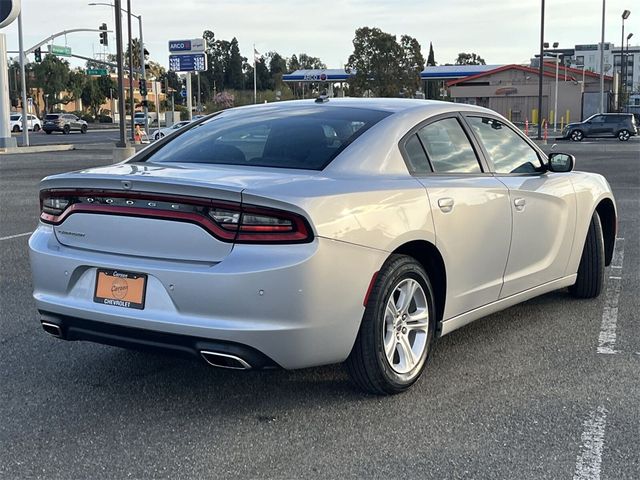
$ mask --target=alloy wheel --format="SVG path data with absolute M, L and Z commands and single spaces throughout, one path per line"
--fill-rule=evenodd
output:
M 618 133 L 618 139 L 621 141 L 625 141 L 629 140 L 630 136 L 630 135 L 629 131 L 625 130 L 623 130 Z
M 571 133 L 571 139 L 574 141 L 581 141 L 583 138 L 583 134 L 581 131 L 577 130 Z
M 404 278 L 393 290 L 386 304 L 383 328 L 383 342 L 386 359 L 393 370 L 400 375 L 412 371 L 420 361 L 428 345 L 429 319 L 429 308 L 424 290 L 417 280 L 410 278 Z

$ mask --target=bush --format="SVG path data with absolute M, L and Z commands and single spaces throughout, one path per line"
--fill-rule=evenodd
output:
M 102 114 L 97 117 L 99 123 L 113 123 L 113 118 L 110 116 L 108 115 Z
M 89 123 L 93 123 L 95 122 L 95 118 L 92 116 L 88 114 L 84 114 L 80 115 L 80 117 L 81 119 Z

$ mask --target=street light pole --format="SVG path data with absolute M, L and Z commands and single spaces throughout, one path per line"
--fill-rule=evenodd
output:
M 126 139 L 125 128 L 126 114 L 124 90 L 123 60 L 122 39 L 121 3 L 121 0 L 114 0 L 115 8 L 114 10 L 115 14 L 116 36 L 117 62 L 118 89 L 119 96 L 118 100 L 119 120 L 119 129 L 120 137 L 119 142 L 115 145 L 118 147 L 127 147 L 128 145 Z
M 624 102 L 624 90 L 626 90 L 626 82 L 622 79 L 625 78 L 626 69 L 626 65 L 624 61 L 624 22 L 629 16 L 631 12 L 625 9 L 622 13 L 621 17 L 622 19 L 622 29 L 620 53 L 620 82 L 618 96 L 618 110 L 622 113 L 622 102 Z
M 27 108 L 26 90 L 25 59 L 23 39 L 22 18 L 22 13 L 20 12 L 18 16 L 19 44 L 19 50 L 21 77 L 21 89 L 22 117 L 23 139 L 23 146 L 29 146 L 29 136 L 28 132 L 29 126 L 29 120 Z
M 542 107 L 542 95 L 543 77 L 543 73 L 544 35 L 544 20 L 545 4 L 545 0 L 541 0 L 541 20 L 540 43 L 539 68 L 538 100 L 538 118 L 537 139 L 540 140 L 542 139 L 542 127 L 541 123 Z
M 555 84 L 554 107 L 554 125 L 553 127 L 555 133 L 557 130 L 558 96 L 558 87 L 559 65 L 559 56 L 557 53 L 555 57 L 556 63 L 555 80 Z M 565 75 L 566 77 L 566 70 Z
M 144 47 L 143 35 L 142 22 L 142 15 L 137 16 L 139 24 L 139 31 L 140 53 L 141 71 L 141 75 L 142 80 L 146 83 L 146 73 Z M 144 129 L 146 134 L 148 134 L 148 107 L 146 102 L 147 100 L 147 96 L 146 94 L 142 96 L 144 108 Z M 157 112 L 158 122 L 158 129 L 159 127 L 159 112 Z
M 626 68 L 628 67 L 627 62 L 628 64 L 629 50 L 629 41 L 630 39 L 633 35 L 633 33 L 629 33 L 626 38 L 627 42 L 626 52 L 625 59 L 625 76 L 624 80 L 625 84 L 625 93 L 626 91 L 627 83 L 627 79 Z M 625 99 L 625 112 L 629 113 L 628 112 L 629 106 L 629 100 L 628 102 L 625 97 Z M 633 74 L 632 77 L 632 84 L 631 88 L 633 88 Z
M 128 32 L 128 39 L 129 61 L 129 82 L 131 126 L 131 138 L 132 142 L 135 142 L 134 109 L 135 110 L 134 92 L 133 69 L 133 57 L 131 13 L 131 0 L 127 0 L 127 10 Z
M 600 113 L 604 113 L 604 50 L 605 28 L 605 8 L 606 0 L 602 0 L 602 23 L 601 32 L 600 55 Z

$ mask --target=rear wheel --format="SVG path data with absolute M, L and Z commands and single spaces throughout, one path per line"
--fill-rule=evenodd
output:
M 36 132 L 37 132 L 41 130 L 40 126 L 37 123 L 35 126 L 34 124 L 33 131 Z
M 617 138 L 621 141 L 628 141 L 630 137 L 630 133 L 628 130 L 624 129 L 620 131 L 619 131 L 617 135 Z
M 366 392 L 385 395 L 399 393 L 407 389 L 416 382 L 422 373 L 434 344 L 436 320 L 433 291 L 427 274 L 422 266 L 414 258 L 403 255 L 392 255 L 379 272 L 369 297 L 356 342 L 346 363 L 347 370 L 355 384 Z
M 63 130 L 63 134 L 69 134 L 70 132 L 70 126 L 68 125 L 64 125 Z
M 49 135 L 53 132 L 51 130 L 47 130 L 44 132 L 48 135 Z
M 12 130 L 14 132 L 20 132 L 20 127 L 17 125 L 15 125 Z
M 87 130 L 87 126 L 86 125 L 82 125 L 81 130 L 80 128 L 80 132 L 83 134 L 86 134 Z
M 574 297 L 581 298 L 595 298 L 600 294 L 604 280 L 604 266 L 605 260 L 603 235 L 601 223 L 598 213 L 594 211 L 589 227 L 577 274 L 576 283 L 568 289 Z
M 571 133 L 570 137 L 572 141 L 578 141 L 576 142 L 582 141 L 582 140 L 584 137 L 584 135 L 582 131 L 580 130 L 575 130 Z

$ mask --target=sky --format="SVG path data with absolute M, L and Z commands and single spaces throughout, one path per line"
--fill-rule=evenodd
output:
M 353 50 L 352 42 L 355 30 L 361 26 L 377 27 L 398 37 L 404 33 L 414 37 L 421 43 L 425 59 L 432 41 L 437 64 L 453 63 L 459 52 L 475 52 L 490 64 L 527 63 L 539 48 L 541 0 L 353 0 L 310 2 L 295 0 L 131 0 L 133 14 L 142 14 L 144 40 L 153 60 L 168 66 L 168 41 L 201 37 L 205 29 L 213 30 L 217 39 L 237 38 L 243 56 L 251 58 L 253 43 L 258 52 L 276 51 L 286 57 L 302 52 L 319 57 L 331 68 L 342 68 Z M 114 30 L 113 9 L 108 6 L 88 6 L 89 1 L 108 3 L 112 0 L 22 0 L 25 49 L 59 31 L 76 28 L 97 28 L 103 22 Z M 601 35 L 602 0 L 546 0 L 545 41 L 560 43 L 560 47 L 571 48 L 576 44 L 598 43 Z M 640 44 L 640 3 L 636 0 L 606 0 L 605 41 L 619 45 L 621 40 L 621 13 L 625 8 L 633 11 L 625 23 L 625 34 L 633 32 L 632 46 Z M 74 53 L 91 57 L 102 49 L 97 32 L 80 32 L 58 38 L 54 43 L 71 47 Z M 18 50 L 17 21 L 0 31 L 7 34 L 8 50 Z M 115 36 L 110 33 L 109 48 L 112 53 L 115 49 Z M 133 18 L 133 34 L 138 37 L 138 22 Z M 72 65 L 83 66 L 84 61 L 72 60 Z M 123 17 L 123 26 L 126 35 L 126 17 Z

